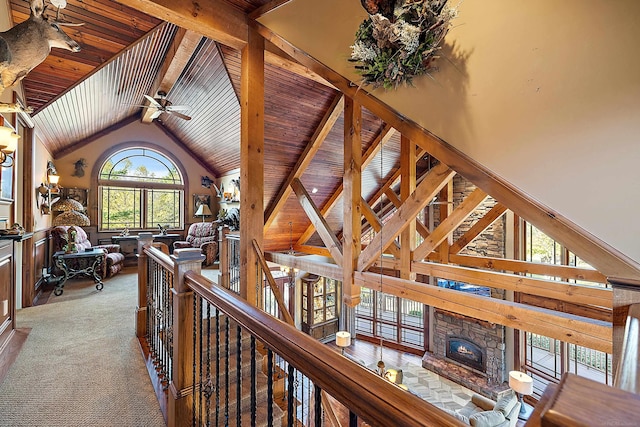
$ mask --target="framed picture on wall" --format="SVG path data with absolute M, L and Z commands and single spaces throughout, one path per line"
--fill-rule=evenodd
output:
M 84 208 L 87 209 L 88 199 L 88 189 L 82 188 L 63 188 L 63 197 L 73 199 L 81 203 Z
M 210 208 L 210 197 L 212 196 L 205 194 L 195 194 L 193 195 L 194 199 L 194 212 L 197 212 L 199 206 L 203 204 Z

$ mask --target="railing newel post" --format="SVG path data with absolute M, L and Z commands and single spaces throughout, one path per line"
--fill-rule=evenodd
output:
M 174 262 L 173 305 L 173 349 L 172 356 L 173 376 L 169 387 L 168 402 L 168 426 L 191 425 L 191 420 L 196 415 L 192 413 L 192 404 L 196 390 L 192 389 L 194 383 L 193 372 L 193 323 L 195 316 L 193 308 L 194 294 L 186 284 L 184 278 L 185 273 L 190 270 L 198 274 L 201 274 L 201 264 L 205 257 L 198 248 L 184 248 L 175 250 L 171 258 Z
M 148 273 L 148 258 L 144 251 L 144 247 L 150 245 L 153 240 L 152 233 L 140 233 L 138 239 L 138 247 L 137 251 L 138 261 L 137 265 L 138 273 L 138 303 L 136 309 L 136 336 L 140 339 L 146 336 L 148 326 L 147 323 L 147 295 Z
M 219 248 L 220 274 L 221 272 L 220 281 L 220 285 L 225 288 L 229 289 L 230 274 L 229 251 L 229 240 L 227 239 L 227 235 L 230 230 L 228 226 L 222 226 L 219 230 Z

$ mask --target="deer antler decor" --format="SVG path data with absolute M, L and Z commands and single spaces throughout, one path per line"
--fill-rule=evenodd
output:
M 5 89 L 16 84 L 21 80 L 34 68 L 45 60 L 53 47 L 65 49 L 74 52 L 80 51 L 80 45 L 63 32 L 59 27 L 63 25 L 83 25 L 62 23 L 47 17 L 43 14 L 45 10 L 44 0 L 30 0 L 30 17 L 25 21 L 4 32 L 0 32 L 0 94 Z M 10 104 L 0 104 L 0 108 L 4 107 L 7 112 L 17 105 Z M 22 111 L 26 110 L 16 106 Z
M 413 77 L 427 73 L 433 69 L 431 65 L 450 26 L 451 22 L 457 15 L 457 9 L 446 7 L 447 0 L 360 0 L 363 6 L 371 15 L 359 25 L 349 61 L 357 62 L 356 69 L 362 75 L 364 84 L 372 84 L 374 88 L 382 86 L 386 89 L 395 88 L 402 84 L 410 85 Z

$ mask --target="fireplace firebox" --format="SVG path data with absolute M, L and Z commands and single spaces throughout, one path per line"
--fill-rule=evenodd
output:
M 485 350 L 478 345 L 464 337 L 456 336 L 450 335 L 452 336 L 447 336 L 446 353 L 446 357 L 450 359 L 482 373 L 486 372 L 486 360 Z

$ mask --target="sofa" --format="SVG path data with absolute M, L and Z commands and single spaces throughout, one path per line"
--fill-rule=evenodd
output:
M 203 263 L 204 266 L 212 265 L 215 261 L 218 255 L 218 221 L 212 222 L 204 222 L 194 223 L 189 227 L 187 235 L 184 241 L 175 241 L 173 244 L 174 249 L 189 248 L 199 248 L 205 256 Z
M 92 245 L 85 231 L 81 227 L 67 226 L 56 226 L 51 230 L 52 246 L 52 254 L 62 250 L 67 243 L 65 238 L 68 234 L 70 228 L 73 227 L 76 231 L 75 243 L 78 250 L 81 251 L 93 247 L 105 250 L 105 260 L 102 264 L 100 275 L 102 279 L 111 277 L 119 272 L 123 268 L 125 256 L 120 251 L 120 246 L 116 244 L 104 245 Z M 54 274 L 58 275 L 61 273 L 54 270 Z M 76 261 L 81 262 L 81 260 Z
M 517 423 L 521 404 L 513 391 L 509 391 L 499 397 L 497 401 L 492 400 L 478 394 L 472 395 L 471 401 L 464 407 L 456 411 L 445 410 L 460 420 L 474 427 L 515 427 Z

